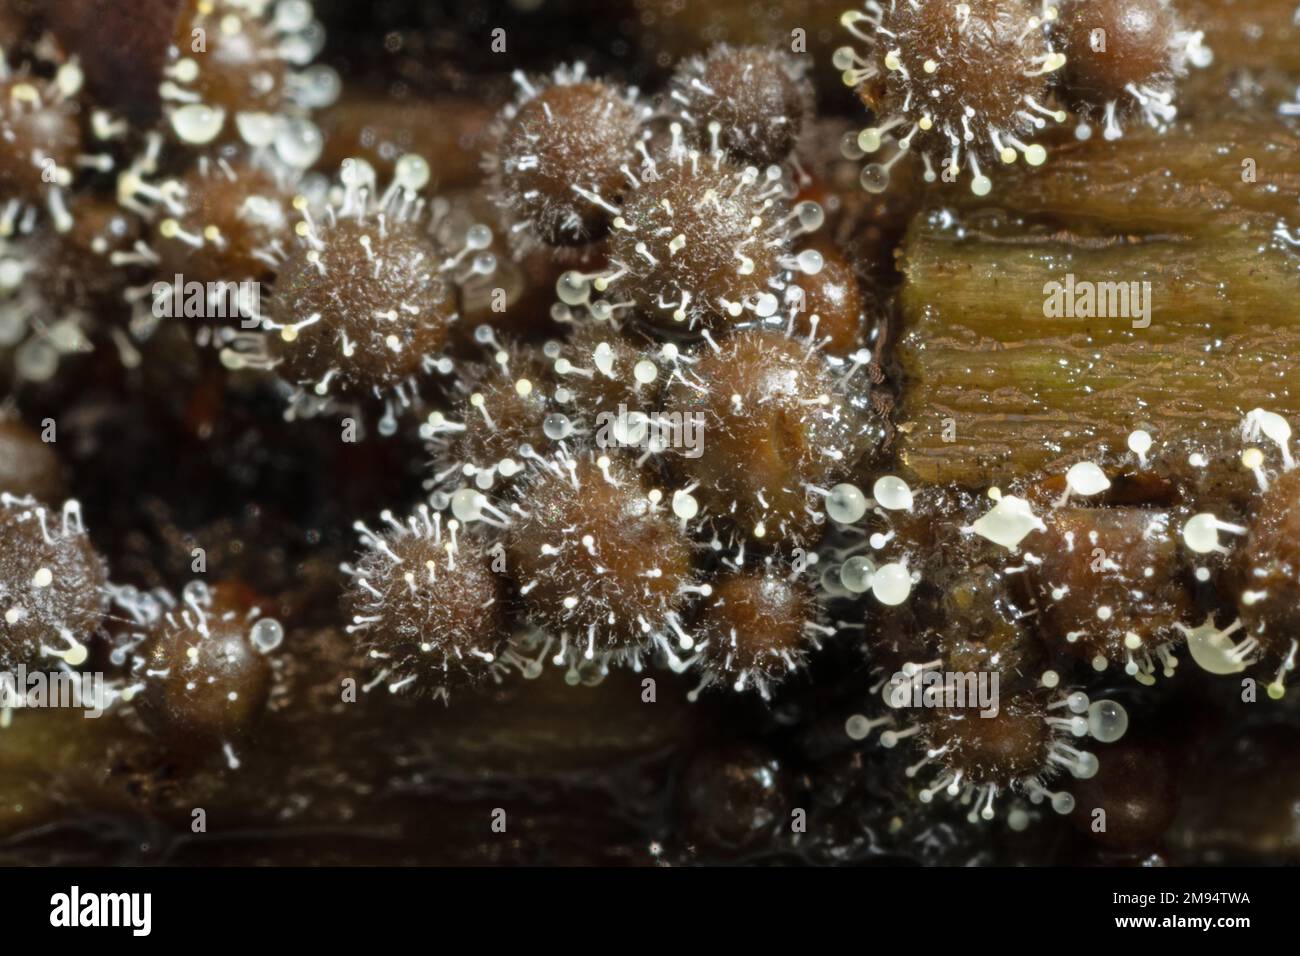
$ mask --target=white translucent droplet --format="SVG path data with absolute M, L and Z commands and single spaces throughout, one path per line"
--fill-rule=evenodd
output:
M 633 373 L 634 377 L 639 384 L 650 384 L 656 380 L 658 373 L 658 369 L 654 362 L 647 360 L 641 360 L 634 365 Z
M 313 21 L 313 8 L 311 3 L 306 0 L 282 0 L 276 6 L 274 13 L 274 25 L 278 31 L 289 33 L 297 32 L 304 29 Z
M 397 184 L 404 189 L 413 192 L 421 190 L 430 180 L 431 172 L 428 162 L 421 156 L 414 154 L 407 154 L 400 157 L 395 165 L 394 177 Z
M 1219 549 L 1218 528 L 1218 521 L 1215 515 L 1211 513 L 1201 513 L 1194 516 L 1185 523 L 1182 532 L 1184 542 L 1194 552 L 1203 554 L 1213 552 Z
M 1256 416 L 1259 428 L 1269 439 L 1280 445 L 1284 445 L 1290 441 L 1292 433 L 1291 428 L 1286 419 L 1276 413 L 1260 409 L 1256 409 L 1252 414 Z
M 1128 727 L 1128 715 L 1126 710 L 1119 702 L 1109 699 L 1103 699 L 1094 702 L 1090 705 L 1088 713 L 1088 732 L 1096 739 L 1105 743 L 1115 742 L 1123 737 Z
M 824 212 L 820 204 L 812 201 L 803 201 L 796 206 L 795 211 L 801 229 L 806 232 L 811 232 L 820 228 L 825 220 Z
M 236 127 L 242 140 L 249 145 L 255 148 L 263 148 L 269 146 L 274 140 L 278 126 L 276 118 L 270 114 L 263 112 L 238 112 L 235 117 Z
M 84 83 L 84 73 L 78 64 L 74 61 L 62 65 L 58 70 L 55 77 L 55 83 L 64 97 L 71 97 L 77 95 Z
M 627 447 L 640 447 L 649 434 L 650 418 L 644 412 L 633 411 L 617 417 L 614 421 L 612 431 L 617 444 Z
M 297 85 L 297 97 L 305 107 L 315 109 L 328 107 L 336 101 L 341 91 L 341 79 L 334 69 L 325 65 L 317 64 L 310 67 L 301 74 L 300 81 Z
M 572 424 L 567 416 L 561 413 L 551 413 L 546 416 L 543 422 L 543 432 L 549 438 L 557 441 L 567 439 L 572 433 Z
M 15 354 L 14 360 L 18 373 L 22 378 L 35 382 L 49 381 L 57 371 L 59 360 L 58 351 L 48 343 L 38 339 L 33 339 L 24 343 Z
M 879 163 L 873 163 L 863 167 L 860 176 L 860 184 L 865 191 L 875 194 L 884 192 L 888 185 L 890 177 L 888 169 Z
M 7 291 L 18 288 L 22 284 L 26 271 L 21 263 L 15 259 L 0 260 L 0 289 Z
M 875 568 L 868 558 L 860 556 L 854 556 L 845 561 L 840 568 L 840 582 L 847 591 L 857 594 L 866 593 L 872 587 L 872 578 L 875 572 Z
M 590 297 L 591 287 L 590 281 L 576 271 L 567 271 L 560 276 L 556 284 L 557 295 L 566 305 L 575 306 L 586 303 Z
M 213 108 L 203 104 L 188 104 L 172 111 L 171 120 L 173 128 L 179 138 L 184 142 L 192 144 L 205 144 L 211 142 L 221 131 L 225 122 L 225 110 L 218 108 Z
M 1128 438 L 1128 448 L 1140 457 L 1144 457 L 1149 451 L 1152 446 L 1152 436 L 1144 430 L 1139 429 L 1132 432 Z
M 272 652 L 282 643 L 284 635 L 283 628 L 279 621 L 273 618 L 261 618 L 254 623 L 250 631 L 249 638 L 253 646 L 259 651 L 264 654 Z
M 913 505 L 913 494 L 906 482 L 895 476 L 889 475 L 877 479 L 873 486 L 873 497 L 880 506 L 889 510 L 910 510 Z
M 857 144 L 859 149 L 866 153 L 873 153 L 879 150 L 883 142 L 883 135 L 881 129 L 874 127 L 869 127 L 860 131 L 857 138 Z
M 452 512 L 455 518 L 466 523 L 471 523 L 480 519 L 485 499 L 481 492 L 471 488 L 461 488 L 452 494 L 450 503 Z
M 1235 643 L 1230 635 L 1218 629 L 1210 619 L 1203 624 L 1186 632 L 1188 650 L 1196 665 L 1208 673 L 1219 675 L 1227 675 L 1239 673 L 1245 670 L 1250 660 L 1248 656 L 1238 653 Z
M 373 166 L 365 158 L 351 157 L 344 160 L 341 166 L 340 179 L 345 186 L 356 188 L 366 187 L 373 189 L 376 181 L 376 174 Z
M 806 275 L 816 275 L 821 271 L 824 265 L 824 260 L 822 254 L 815 250 L 803 250 L 797 257 L 797 267 L 800 272 Z
M 845 730 L 848 737 L 853 740 L 863 740 L 870 734 L 872 725 L 870 721 L 864 715 L 856 714 L 849 717 L 846 721 L 845 726 Z
M 906 566 L 900 563 L 891 563 L 881 567 L 872 575 L 871 586 L 872 593 L 881 603 L 892 606 L 902 604 L 910 594 L 912 583 L 911 576 Z
M 1092 462 L 1081 462 L 1074 465 L 1067 471 L 1066 478 L 1067 484 L 1074 493 L 1084 496 L 1090 496 L 1101 493 L 1110 487 L 1111 483 L 1100 467 Z
M 1009 550 L 1015 550 L 1023 539 L 1031 532 L 1045 530 L 1046 526 L 1033 512 L 1028 502 L 1014 495 L 1007 495 L 1000 498 L 991 510 L 965 529 Z
M 315 123 L 302 119 L 293 119 L 283 123 L 277 133 L 275 141 L 275 151 L 284 162 L 297 169 L 305 169 L 313 165 L 320 157 L 323 147 L 323 137 Z
M 856 485 L 845 483 L 834 485 L 826 499 L 826 514 L 840 524 L 851 524 L 860 520 L 866 512 L 867 504 L 866 497 Z
M 1075 806 L 1075 800 L 1073 796 L 1066 792 L 1062 791 L 1054 794 L 1051 799 L 1051 805 L 1054 811 L 1059 814 L 1064 815 L 1072 812 Z
M 1073 776 L 1079 779 L 1089 779 L 1095 776 L 1099 769 L 1099 762 L 1096 756 L 1088 752 L 1082 752 L 1070 769 Z

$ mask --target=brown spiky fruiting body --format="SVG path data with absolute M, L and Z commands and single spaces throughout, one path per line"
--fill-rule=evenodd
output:
M 339 78 L 329 66 L 307 65 L 323 43 L 323 27 L 314 20 L 311 2 L 270 2 L 266 0 L 187 0 L 176 20 L 172 43 L 168 46 L 157 90 L 166 119 L 165 128 L 174 142 L 191 147 L 241 143 L 273 155 L 298 170 L 315 165 L 323 150 L 323 139 L 310 117 L 312 109 L 330 105 L 339 93 Z
M 70 228 L 64 231 L 40 227 L 32 236 L 45 260 L 32 277 L 41 284 L 47 300 L 58 307 L 109 309 L 121 301 L 120 274 L 106 265 L 116 253 L 129 249 L 140 235 L 141 225 L 136 218 L 113 202 L 89 193 L 79 193 L 69 198 L 68 207 L 72 220 Z
M 657 174 L 628 195 L 620 217 L 626 225 L 610 232 L 610 260 L 627 273 L 614 287 L 635 301 L 638 315 L 650 325 L 670 331 L 723 326 L 770 293 L 785 269 L 781 259 L 790 251 L 783 235 L 765 229 L 778 219 L 785 206 L 773 207 L 774 195 L 757 171 L 747 171 L 717 156 L 680 156 L 657 164 Z M 767 313 L 776 311 L 775 300 Z
M 321 249 L 304 242 L 282 266 L 276 280 L 270 312 L 278 325 L 286 326 L 271 338 L 283 378 L 304 386 L 316 386 L 328 378 L 327 391 L 354 395 L 389 389 L 420 373 L 429 357 L 441 353 L 456 315 L 455 289 L 438 274 L 439 250 L 414 221 L 387 221 L 382 228 L 376 220 L 346 218 L 320 228 Z
M 80 524 L 80 513 L 74 501 L 65 505 L 62 515 L 31 498 L 17 498 L 6 495 L 0 501 L 0 662 L 6 669 L 19 665 L 54 668 L 61 660 L 75 667 L 87 660 L 87 646 L 102 622 L 107 608 L 107 567 Z
M 0 78 L 0 200 L 16 199 L 24 203 L 40 203 L 52 187 L 69 183 L 84 145 L 80 102 L 58 88 L 58 82 L 36 77 L 25 67 Z
M 1278 476 L 1263 495 L 1244 544 L 1236 555 L 1235 579 L 1238 587 L 1237 606 L 1246 634 L 1259 641 L 1265 662 L 1274 666 L 1290 653 L 1300 633 L 1300 469 L 1293 469 Z
M 864 170 L 863 185 L 872 192 L 886 188 L 890 166 L 910 151 L 924 158 L 927 181 L 942 177 L 952 182 L 969 167 L 972 191 L 981 196 L 991 191 L 990 171 L 995 164 L 1015 162 L 1019 155 L 1032 165 L 1041 164 L 1047 155 L 1041 146 L 1026 141 L 1048 116 L 1063 122 L 1065 115 L 1047 110 L 1048 74 L 1062 65 L 1064 59 L 1050 48 L 1036 6 L 1024 0 L 974 0 L 962 3 L 935 0 L 868 5 L 867 12 L 846 15 L 845 25 L 865 49 L 843 48 L 836 53 L 836 65 L 844 70 L 844 78 L 877 118 L 877 125 L 864 130 L 857 143 L 868 154 L 875 154 L 887 140 L 895 140 L 896 150 Z
M 653 409 L 664 376 L 650 355 L 649 344 L 641 337 L 603 322 L 585 322 L 574 327 L 567 339 L 556 343 L 551 350 L 556 356 L 552 364 L 553 376 L 568 405 L 579 412 L 585 421 L 593 421 L 601 412 L 617 413 L 621 404 L 631 411 Z
M 816 248 L 822 257 L 822 267 L 815 275 L 800 275 L 795 283 L 803 293 L 803 306 L 796 317 L 793 330 L 796 336 L 810 338 L 827 353 L 834 355 L 848 355 L 863 345 L 867 329 L 867 299 L 851 264 L 830 242 L 816 244 Z
M 212 588 L 187 588 L 188 597 L 158 618 L 141 648 L 139 672 L 144 675 L 144 687 L 137 699 L 138 711 L 149 727 L 161 736 L 208 745 L 226 741 L 248 732 L 264 709 L 271 690 L 273 672 L 267 656 L 252 644 L 249 631 L 259 616 L 240 585 L 224 583 Z
M 527 484 L 519 487 L 517 498 L 526 513 L 515 518 L 507 542 L 508 565 L 519 584 L 526 610 L 543 628 L 593 652 L 615 652 L 645 645 L 656 635 L 662 635 L 687 596 L 684 588 L 693 583 L 692 548 L 677 522 L 653 493 L 640 472 L 620 460 L 583 458 L 536 469 Z
M 885 69 L 875 82 L 870 82 L 858 90 L 867 105 L 883 115 L 893 111 L 889 107 L 911 95 L 919 98 L 918 108 L 930 113 L 938 131 L 948 126 L 959 130 L 967 107 L 999 126 L 1014 124 L 1014 115 L 1021 107 L 1028 83 L 1016 67 L 1029 64 L 1041 50 L 1041 38 L 1026 27 L 1031 15 L 1028 6 L 1020 0 L 977 0 L 967 4 L 969 15 L 963 18 L 957 4 L 945 2 L 894 3 L 889 28 L 898 36 L 899 60 L 906 71 Z M 935 70 L 927 70 L 925 64 L 930 59 L 939 64 Z M 933 56 L 938 50 L 948 55 L 940 62 Z M 882 60 L 888 51 L 880 50 Z
M 821 514 L 807 499 L 812 487 L 828 488 L 853 467 L 879 436 L 874 422 L 842 389 L 837 376 L 819 352 L 778 332 L 755 329 L 738 332 L 723 340 L 715 351 L 706 347 L 688 373 L 693 381 L 675 381 L 664 398 L 668 411 L 701 417 L 703 445 L 699 458 L 677 457 L 673 463 L 682 477 L 700 485 L 694 493 L 713 515 L 730 521 L 746 535 L 776 540 L 797 539 L 811 531 Z
M 1032 541 L 1032 551 L 1042 561 L 1028 570 L 1039 609 L 1038 632 L 1052 653 L 1080 658 L 1099 670 L 1118 663 L 1134 674 L 1148 674 L 1159 664 L 1168 676 L 1174 664 L 1159 650 L 1177 635 L 1175 627 L 1191 614 L 1191 595 L 1180 574 L 1178 541 L 1169 512 L 1132 508 L 1060 507 L 1042 516 L 1048 529 Z M 1161 660 L 1146 663 L 1153 653 Z
M 734 47 L 723 44 L 712 47 L 705 56 L 683 62 L 674 74 L 670 90 L 672 105 L 678 110 L 695 146 L 706 151 L 716 143 L 736 162 L 764 166 L 782 162 L 789 156 L 811 110 L 813 94 L 800 57 L 763 47 Z
M 974 681 L 967 682 L 964 701 L 962 685 L 948 682 L 951 677 L 977 677 L 946 672 L 943 663 L 934 661 L 892 681 L 887 697 L 895 708 L 895 716 L 886 720 L 906 725 L 883 733 L 880 741 L 888 748 L 914 736 L 922 758 L 907 769 L 907 775 L 928 781 L 916 794 L 926 804 L 941 793 L 969 808 L 968 821 L 995 819 L 998 799 L 1014 793 L 1040 804 L 1046 799 L 1057 813 L 1069 813 L 1077 803 L 1068 791 L 1047 789 L 1063 769 L 1076 779 L 1090 779 L 1098 772 L 1099 758 L 1079 746 L 1079 739 L 1092 733 L 1088 696 L 1080 692 L 1059 694 L 1021 684 L 1012 694 L 990 683 L 979 691 Z M 1117 739 L 1113 733 L 1098 720 L 1097 730 L 1109 739 Z M 926 672 L 943 680 L 926 684 Z M 916 689 L 925 686 L 919 708 Z
M 770 567 L 730 572 L 711 583 L 711 592 L 700 611 L 695 639 L 700 648 L 701 664 L 720 686 L 728 686 L 738 690 L 753 690 L 767 697 L 770 685 L 780 682 L 801 667 L 810 649 L 816 645 L 816 635 L 809 629 L 816 626 L 819 610 L 815 596 L 806 583 Z
M 938 635 L 937 650 L 952 670 L 964 672 L 998 673 L 1001 686 L 1008 688 L 1021 685 L 1036 676 L 1036 664 L 1041 656 L 1022 622 L 1025 616 L 1008 587 L 1006 576 L 987 564 L 977 564 L 942 583 L 941 611 L 945 625 Z
M 906 601 L 893 607 L 873 600 L 868 617 L 866 650 L 878 676 L 887 677 L 905 668 L 938 659 L 951 671 L 997 674 L 1002 688 L 1020 688 L 1038 681 L 1044 653 L 1033 632 L 1034 616 L 1032 602 L 1021 590 L 1021 573 L 1008 573 L 1003 548 L 961 530 L 985 508 L 985 500 L 964 489 L 918 487 L 910 508 L 875 512 L 871 527 L 889 539 L 873 558 L 877 566 L 888 560 L 904 560 L 917 579 Z
M 230 159 L 203 157 L 178 180 L 176 209 L 165 208 L 155 224 L 151 245 L 160 258 L 159 270 L 166 279 L 181 273 L 190 281 L 209 282 L 268 281 L 276 271 L 271 251 L 274 242 L 287 249 L 292 246 L 293 181 L 287 169 L 278 173 L 270 161 L 258 162 L 236 155 Z
M 532 82 L 516 77 L 524 88 L 523 100 L 508 108 L 502 119 L 495 155 L 489 159 L 488 171 L 496 183 L 497 200 L 512 222 L 511 234 L 556 246 L 584 244 L 605 235 L 611 220 L 610 210 L 629 183 L 622 167 L 634 165 L 634 149 L 644 112 L 631 93 L 609 83 L 587 78 L 580 67 L 559 69 L 552 79 Z M 577 188 L 601 198 L 606 206 L 579 193 Z
M 543 429 L 553 408 L 548 363 L 536 348 L 511 344 L 496 351 L 486 363 L 463 363 L 457 371 L 458 397 L 450 413 L 433 412 L 421 432 L 433 442 L 435 485 L 453 488 L 472 485 L 486 490 L 498 486 L 520 472 L 532 454 L 549 452 L 552 442 Z
M 191 61 L 195 66 L 192 77 L 188 72 L 182 72 L 183 85 L 196 101 L 231 114 L 238 112 L 277 113 L 284 103 L 285 62 L 278 50 L 279 40 L 269 22 L 242 9 L 227 0 L 188 0 L 176 22 L 170 67 L 174 70 L 177 62 Z
M 391 523 L 376 535 L 367 529 L 361 537 L 367 549 L 348 571 L 352 581 L 344 598 L 354 620 L 351 627 L 369 666 L 393 690 L 435 693 L 483 679 L 508 634 L 504 580 L 493 568 L 493 557 L 484 541 L 434 523 L 426 510 L 402 524 Z
M 113 256 L 130 247 L 138 234 L 138 223 L 113 203 L 79 192 L 59 205 L 69 213 L 62 230 L 51 220 L 34 216 L 35 206 L 22 215 L 20 231 L 10 239 L 0 238 L 0 344 L 17 347 L 12 361 L 17 377 L 31 381 L 47 381 L 55 375 L 64 357 L 92 351 L 96 332 L 110 326 L 108 320 L 122 310 L 121 274 L 109 266 Z
M 976 785 L 997 784 L 1001 788 L 1027 777 L 1036 776 L 1048 766 L 1048 756 L 1053 734 L 1040 701 L 1033 694 L 1017 696 L 1004 702 L 994 716 L 982 716 L 977 707 L 935 709 L 925 722 L 924 734 L 932 749 L 947 748 L 943 756 L 943 763 L 952 770 L 961 772 L 965 780 Z

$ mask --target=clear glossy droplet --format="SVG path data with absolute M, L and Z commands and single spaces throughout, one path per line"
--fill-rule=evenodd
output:
M 402 188 L 411 192 L 417 192 L 430 182 L 431 172 L 428 162 L 421 156 L 414 154 L 407 154 L 400 157 L 395 165 L 395 181 Z
M 880 506 L 889 510 L 899 510 L 906 511 L 911 509 L 913 504 L 913 494 L 906 482 L 896 476 L 888 475 L 880 478 L 873 484 L 873 496 Z
M 568 417 L 561 413 L 551 413 L 546 416 L 543 422 L 543 432 L 549 439 L 557 441 L 567 439 L 572 433 L 572 425 Z
M 796 206 L 795 212 L 801 229 L 806 232 L 811 232 L 821 228 L 825 218 L 824 211 L 821 205 L 812 201 L 803 201 Z
M 884 192 L 888 186 L 890 177 L 888 169 L 879 163 L 872 163 L 863 167 L 860 176 L 860 182 L 863 189 L 869 193 L 876 194 Z
M 826 499 L 826 514 L 840 524 L 852 524 L 861 519 L 866 512 L 867 504 L 866 497 L 855 484 L 841 483 L 832 488 Z
M 174 131 L 183 142 L 202 145 L 211 142 L 221 131 L 225 122 L 225 110 L 218 108 L 213 108 L 203 104 L 188 104 L 175 110 L 171 115 L 171 121 Z
M 273 618 L 261 618 L 253 624 L 249 636 L 250 641 L 257 650 L 264 654 L 272 652 L 279 647 L 283 640 L 284 634 L 283 628 L 279 621 Z
M 872 575 L 871 588 L 873 595 L 883 604 L 894 606 L 902 604 L 910 594 L 912 583 L 910 573 L 902 563 L 891 563 L 880 568 Z
M 579 273 L 572 271 L 567 271 L 560 276 L 556 285 L 557 293 L 562 302 L 570 306 L 577 306 L 586 303 L 590 297 L 591 287 L 590 282 Z
M 840 569 L 840 582 L 847 591 L 856 594 L 862 594 L 871 589 L 873 576 L 875 569 L 869 559 L 861 556 L 855 556 L 846 560 Z
M 481 492 L 471 488 L 461 488 L 451 495 L 451 509 L 454 517 L 463 522 L 468 523 L 476 521 L 481 517 L 484 498 Z
M 310 167 L 319 159 L 323 148 L 323 138 L 318 128 L 310 120 L 294 119 L 283 123 L 275 138 L 275 150 L 282 160 L 294 168 L 303 169 Z
M 1088 712 L 1088 729 L 1090 734 L 1099 741 L 1106 743 L 1115 742 L 1123 737 L 1128 727 L 1128 715 L 1126 709 L 1116 701 L 1108 699 L 1092 702 Z

